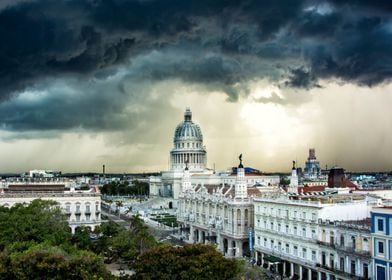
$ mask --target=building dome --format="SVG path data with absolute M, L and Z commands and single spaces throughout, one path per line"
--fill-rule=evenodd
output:
M 192 114 L 191 109 L 187 108 L 184 114 L 184 121 L 177 125 L 174 135 L 173 148 L 170 153 L 171 163 L 171 170 L 184 170 L 187 166 L 191 171 L 194 170 L 201 171 L 205 169 L 206 155 L 206 151 L 203 145 L 203 136 L 199 125 L 192 121 Z
M 184 121 L 177 125 L 176 130 L 175 128 L 174 142 L 178 141 L 187 140 L 194 140 L 202 142 L 203 138 L 200 126 L 192 122 L 192 114 L 190 110 L 191 109 L 186 109 L 185 113 L 184 114 Z

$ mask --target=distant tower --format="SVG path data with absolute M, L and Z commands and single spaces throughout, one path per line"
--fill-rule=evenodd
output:
M 182 183 L 182 192 L 184 192 L 191 191 L 192 189 L 190 178 L 190 173 L 188 167 L 188 161 L 186 161 L 186 167 L 183 174 Z
M 105 165 L 103 165 L 102 168 L 102 173 L 104 177 L 105 175 Z
M 317 161 L 315 150 L 314 148 L 310 148 L 309 151 L 309 155 L 307 161 L 305 162 L 304 175 L 305 177 L 309 179 L 313 179 L 318 178 L 321 174 L 321 169 L 319 161 Z
M 346 178 L 344 169 L 339 167 L 334 167 L 330 169 L 328 176 L 328 187 L 331 188 L 345 188 L 347 184 L 347 178 Z
M 239 157 L 240 163 L 237 169 L 237 175 L 235 187 L 235 198 L 243 199 L 247 198 L 247 185 L 245 175 L 245 171 L 242 162 L 242 153 Z
M 288 190 L 289 193 L 298 193 L 298 188 L 299 184 L 298 180 L 297 171 L 295 165 L 295 161 L 293 161 L 293 165 L 291 174 L 290 183 Z

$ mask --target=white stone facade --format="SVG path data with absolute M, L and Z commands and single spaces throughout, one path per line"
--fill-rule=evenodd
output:
M 258 264 L 270 267 L 280 274 L 299 279 L 351 279 L 348 261 L 356 260 L 356 272 L 360 276 L 362 272 L 359 267 L 365 263 L 369 264 L 369 254 L 361 255 L 362 251 L 357 248 L 359 253 L 345 249 L 337 251 L 335 243 L 331 246 L 327 244 L 330 239 L 326 232 L 330 233 L 329 226 L 332 221 L 364 220 L 369 217 L 369 209 L 365 200 L 358 197 L 356 199 L 344 198 L 334 199 L 326 197 L 322 198 L 306 198 L 290 197 L 283 195 L 278 195 L 274 197 L 254 199 L 255 219 L 254 233 L 255 237 L 255 257 Z M 345 272 L 334 271 L 337 262 L 341 257 L 345 257 Z M 355 230 L 351 232 L 345 229 L 338 230 L 336 226 L 333 231 L 336 236 L 354 234 Z M 334 264 L 334 268 L 329 267 L 331 260 Z M 357 240 L 362 237 L 356 236 Z M 364 236 L 369 233 L 365 231 Z
M 181 226 L 181 232 L 185 240 L 191 243 L 205 243 L 216 244 L 217 248 L 227 256 L 234 256 L 239 257 L 245 255 L 249 255 L 249 228 L 253 228 L 253 216 L 254 218 L 252 198 L 248 196 L 246 184 L 244 180 L 244 170 L 239 167 L 236 186 L 232 187 L 219 185 L 208 190 L 202 186 L 187 188 L 180 194 L 178 204 L 178 213 L 177 218 Z M 187 180 L 185 177 L 184 181 L 186 184 Z

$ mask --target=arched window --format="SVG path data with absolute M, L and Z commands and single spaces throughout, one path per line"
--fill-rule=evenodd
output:
M 363 249 L 362 247 L 363 251 L 368 251 L 369 247 L 368 240 L 369 239 L 365 238 L 363 240 Z
M 330 243 L 333 244 L 334 244 L 334 232 L 332 231 L 330 231 Z
M 353 249 L 357 248 L 356 247 L 356 240 L 355 236 L 351 236 L 352 246 Z
M 237 225 L 240 226 L 241 224 L 241 210 L 239 209 L 237 209 Z

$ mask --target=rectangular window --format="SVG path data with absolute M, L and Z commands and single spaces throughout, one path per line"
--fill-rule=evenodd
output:
M 288 219 L 289 215 L 289 210 L 286 210 L 286 216 Z
M 312 251 L 312 261 L 316 262 L 316 251 Z
M 356 263 L 353 259 L 351 262 L 351 274 L 356 274 Z
M 258 236 L 257 239 L 257 244 L 260 245 L 260 236 Z
M 271 224 L 269 225 L 271 225 L 270 229 L 273 230 L 274 230 L 274 223 L 272 221 Z
M 294 246 L 293 254 L 296 256 L 298 255 L 298 247 L 296 246 Z
M 385 266 L 377 265 L 376 266 L 376 279 L 374 280 L 386 280 L 386 270 Z
M 315 221 L 316 219 L 316 213 L 312 213 L 312 220 Z
M 289 254 L 290 252 L 289 244 L 287 244 L 285 245 L 286 249 L 286 253 Z
M 333 268 L 334 268 L 334 255 L 332 254 L 330 254 L 330 267 Z
M 306 212 L 303 212 L 302 215 L 302 219 L 304 219 L 305 221 L 306 217 Z
M 306 237 L 306 228 L 302 228 L 302 236 L 305 237 Z
M 298 218 L 297 217 L 297 211 L 294 211 L 293 216 L 294 219 Z
M 382 241 L 378 241 L 377 243 L 378 253 L 377 251 L 378 255 L 384 255 L 384 242 Z
M 340 260 L 340 270 L 344 272 L 345 270 L 345 261 L 343 257 L 341 257 Z
M 281 224 L 278 224 L 278 231 L 281 232 Z
M 297 227 L 295 225 L 294 228 L 293 234 L 296 235 L 297 235 Z
M 379 231 L 383 232 L 384 230 L 384 219 L 380 218 L 377 218 L 377 224 L 376 222 L 377 226 L 377 231 Z
M 286 233 L 289 233 L 289 225 L 286 225 Z
M 307 250 L 308 249 L 304 248 L 302 250 L 302 256 L 305 260 L 307 257 Z
M 365 263 L 363 265 L 363 276 L 365 279 L 369 277 L 369 270 L 368 265 L 369 264 Z
M 267 247 L 267 238 L 264 238 L 264 247 Z

